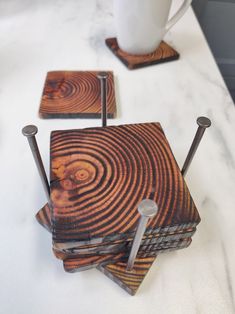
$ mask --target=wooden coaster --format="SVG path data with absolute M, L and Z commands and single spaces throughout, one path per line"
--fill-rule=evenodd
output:
M 51 197 L 53 205 L 53 241 L 59 245 L 59 243 L 70 243 L 77 246 L 87 244 L 96 244 L 104 242 L 108 239 L 116 240 L 123 239 L 123 234 L 133 238 L 136 227 L 140 217 L 137 208 L 139 203 L 144 199 L 152 199 L 158 204 L 159 212 L 148 224 L 147 234 L 161 229 L 168 230 L 173 226 L 176 232 L 194 227 L 200 222 L 200 217 L 166 139 L 163 131 L 159 123 L 137 124 L 75 130 L 55 131 L 51 134 Z
M 127 68 L 131 70 L 161 63 L 172 61 L 179 59 L 179 53 L 166 43 L 162 41 L 158 49 L 152 53 L 151 54 L 141 55 L 132 55 L 125 52 L 119 48 L 116 38 L 109 38 L 107 39 L 106 40 L 106 44 L 110 49 L 127 67 Z
M 121 261 L 111 264 L 102 264 L 96 267 L 110 279 L 119 285 L 123 289 L 131 295 L 135 295 L 151 267 L 157 256 L 144 256 L 140 258 L 137 257 L 133 268 L 131 271 L 126 271 L 127 264 L 126 261 Z M 181 244 L 177 246 L 179 250 L 187 247 L 191 244 L 191 239 L 186 239 L 182 241 L 181 240 Z M 170 248 L 162 251 L 163 252 L 168 252 L 174 250 L 174 248 Z
M 156 257 L 150 257 L 146 258 L 136 259 L 134 266 L 132 270 L 127 272 L 126 270 L 126 266 L 127 266 L 126 262 L 118 262 L 114 264 L 105 265 L 101 265 L 96 268 L 101 271 L 104 274 L 110 279 L 116 283 L 131 295 L 135 295 L 137 291 L 144 279 L 152 265 Z
M 100 82 L 97 77 L 98 71 L 54 71 L 52 72 L 48 72 L 45 83 L 42 97 L 39 112 L 40 117 L 45 119 L 52 118 L 101 118 L 101 101 Z M 115 90 L 113 72 L 108 72 L 107 91 L 107 112 L 108 118 L 115 118 L 116 113 Z

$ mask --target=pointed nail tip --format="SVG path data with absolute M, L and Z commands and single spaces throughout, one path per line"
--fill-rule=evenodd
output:
M 133 268 L 133 266 L 127 265 L 126 270 L 126 272 L 131 272 Z

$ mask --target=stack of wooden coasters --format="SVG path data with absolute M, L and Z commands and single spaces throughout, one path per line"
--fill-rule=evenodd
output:
M 160 253 L 187 247 L 191 242 L 191 237 L 195 233 L 197 224 L 201 221 L 199 215 L 159 122 L 138 124 L 59 131 L 53 131 L 51 135 L 50 161 L 50 188 L 51 206 L 47 205 L 37 213 L 37 220 L 52 233 L 53 245 L 53 251 L 56 257 L 62 260 L 65 270 L 69 272 L 81 271 L 96 267 L 132 295 L 136 292 L 156 257 Z M 143 199 L 153 200 L 158 206 L 158 214 L 149 221 L 140 245 L 134 268 L 130 271 L 126 271 L 126 265 L 140 217 L 138 206 Z
M 68 272 L 84 271 L 95 267 L 133 296 L 138 289 L 158 254 L 188 247 L 200 221 L 200 217 L 184 180 L 185 175 L 206 128 L 211 125 L 211 121 L 204 116 L 197 119 L 198 129 L 181 172 L 180 171 L 160 123 L 148 123 L 113 126 L 107 126 L 107 117 L 114 117 L 116 111 L 113 72 L 75 72 L 61 71 L 48 73 L 40 107 L 40 114 L 42 118 L 71 117 L 102 117 L 102 127 L 56 131 L 51 132 L 50 153 L 50 183 L 47 179 L 36 140 L 37 127 L 30 125 L 23 128 L 22 132 L 27 138 L 41 178 L 48 202 L 36 215 L 37 221 L 52 234 L 52 249 L 56 257 L 63 261 L 64 269 Z

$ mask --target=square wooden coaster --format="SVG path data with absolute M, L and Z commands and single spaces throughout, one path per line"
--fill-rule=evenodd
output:
M 130 271 L 126 271 L 127 263 L 122 261 L 118 262 L 114 264 L 104 265 L 100 265 L 96 268 L 104 274 L 110 279 L 116 283 L 123 289 L 131 295 L 135 295 L 137 291 L 144 279 L 151 267 L 156 257 L 149 257 L 145 258 L 137 258 L 134 265 L 133 269 Z
M 135 258 L 135 263 L 133 269 L 130 271 L 126 271 L 127 263 L 125 260 L 114 263 L 106 264 L 101 264 L 97 266 L 97 269 L 107 276 L 110 279 L 119 285 L 123 289 L 131 295 L 135 295 L 151 267 L 153 263 L 157 257 L 157 253 L 155 256 L 144 256 Z M 164 252 L 169 252 L 175 249 L 182 249 L 188 247 L 191 243 L 191 238 L 187 238 L 189 239 L 182 240 L 180 245 L 175 248 L 174 247 L 161 251 Z
M 127 67 L 127 68 L 131 70 L 148 66 L 155 65 L 161 63 L 172 61 L 179 59 L 179 53 L 166 43 L 167 42 L 162 41 L 158 49 L 152 53 L 144 55 L 132 55 L 125 52 L 119 48 L 116 38 L 109 38 L 107 39 L 106 40 L 106 44 L 110 49 Z
M 146 234 L 156 232 L 166 232 L 173 227 L 176 232 L 185 231 L 196 226 L 200 221 L 200 217 L 193 201 L 161 127 L 159 123 L 136 124 L 60 131 L 53 131 L 51 135 L 51 148 L 50 152 L 51 164 L 50 176 L 51 182 L 51 198 L 53 206 L 53 240 L 59 249 L 61 244 L 69 244 L 77 248 L 89 244 L 89 245 L 121 240 L 125 237 L 132 239 L 140 216 L 137 209 L 140 202 L 144 199 L 152 199 L 158 204 L 159 210 L 158 214 L 149 222 Z
M 44 119 L 55 118 L 101 118 L 101 93 L 100 82 L 97 77 L 98 71 L 54 71 L 52 72 L 48 72 L 45 83 L 42 97 L 39 112 L 39 116 Z M 108 118 L 114 118 L 116 114 L 115 89 L 113 72 L 109 71 L 108 73 L 107 88 L 107 112 Z

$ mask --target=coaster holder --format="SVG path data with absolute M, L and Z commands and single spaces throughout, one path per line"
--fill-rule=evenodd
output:
M 153 232 L 149 233 L 146 227 L 150 220 L 158 214 L 158 208 L 155 202 L 147 200 L 143 200 L 139 207 L 140 218 L 134 234 L 127 241 L 122 248 L 122 243 L 118 240 L 111 242 L 117 249 L 116 253 L 112 255 L 113 249 L 107 248 L 110 249 L 110 253 L 105 252 L 104 254 L 92 255 L 91 253 L 95 246 L 88 243 L 87 248 L 83 247 L 85 254 L 81 257 L 73 247 L 69 248 L 65 242 L 64 247 L 54 247 L 53 251 L 56 257 L 62 260 L 66 271 L 71 272 L 84 270 L 95 267 L 116 283 L 131 295 L 135 294 L 151 266 L 159 253 L 184 248 L 189 246 L 191 242 L 191 237 L 195 232 L 197 224 L 200 220 L 184 229 L 188 232 L 182 232 L 175 230 L 174 224 L 166 229 L 163 239 L 169 239 L 169 241 L 164 241 L 158 237 L 156 238 Z M 52 231 L 51 219 L 53 210 L 53 205 L 51 201 L 49 185 L 35 137 L 38 129 L 34 126 L 26 126 L 23 130 L 23 135 L 27 137 L 35 161 L 41 178 L 48 202 L 37 214 L 36 218 L 40 224 L 50 232 Z M 211 125 L 211 121 L 203 116 L 197 119 L 198 129 L 190 149 L 182 170 L 182 177 L 186 174 L 190 164 L 202 138 L 206 128 Z M 107 88 L 107 77 L 106 73 L 99 73 L 98 78 L 100 79 L 102 112 L 102 126 L 105 127 L 107 122 L 106 100 Z M 159 246 L 160 241 L 164 244 Z

